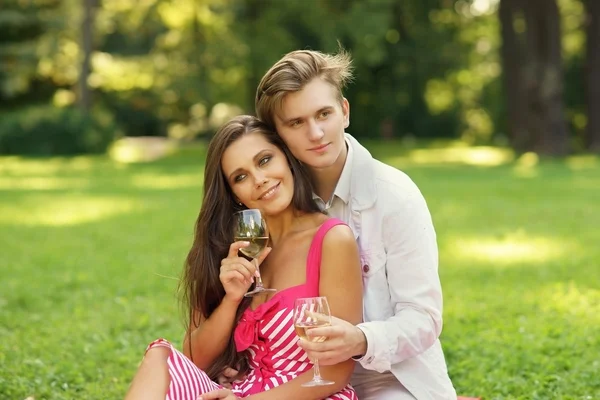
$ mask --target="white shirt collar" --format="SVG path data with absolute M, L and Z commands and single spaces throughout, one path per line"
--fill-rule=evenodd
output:
M 345 143 L 347 148 L 347 152 L 346 159 L 344 164 L 343 169 L 331 199 L 327 202 L 319 197 L 316 193 L 313 192 L 313 199 L 322 201 L 325 208 L 330 207 L 333 200 L 336 196 L 342 200 L 346 204 L 348 204 L 350 197 L 350 192 L 352 180 L 352 166 L 353 150 L 347 138 L 345 138 Z
M 333 195 L 339 197 L 346 205 L 349 201 L 350 197 L 352 171 L 353 151 L 352 147 L 347 139 L 345 139 L 345 144 L 347 148 L 347 154 L 344 166 Z

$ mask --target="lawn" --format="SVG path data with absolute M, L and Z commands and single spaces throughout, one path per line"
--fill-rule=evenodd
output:
M 0 158 L 0 399 L 121 399 L 148 343 L 159 336 L 181 345 L 183 318 L 176 288 L 201 200 L 203 148 L 191 148 L 158 162 L 143 164 L 120 164 L 105 157 L 87 157 L 40 159 Z M 445 325 L 442 337 L 450 373 L 459 393 L 491 399 L 600 399 L 600 160 L 590 157 L 540 162 L 530 155 L 513 161 L 510 153 L 491 149 L 425 149 L 402 152 L 399 144 L 369 144 L 376 155 L 406 171 L 416 181 L 427 198 L 437 228 L 440 251 L 440 270 L 445 296 Z

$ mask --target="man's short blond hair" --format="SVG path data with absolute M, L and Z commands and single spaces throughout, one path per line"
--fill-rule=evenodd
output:
M 275 128 L 275 113 L 280 109 L 283 99 L 287 93 L 300 91 L 307 84 L 315 78 L 320 78 L 329 83 L 337 90 L 340 103 L 343 98 L 342 90 L 352 78 L 351 56 L 346 51 L 341 50 L 336 54 L 326 54 L 318 51 L 306 50 L 297 50 L 287 54 L 267 71 L 258 86 L 255 99 L 255 109 L 258 118 L 272 127 Z

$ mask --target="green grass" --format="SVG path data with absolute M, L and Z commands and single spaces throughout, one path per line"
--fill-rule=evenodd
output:
M 191 149 L 150 164 L 122 165 L 103 157 L 36 159 L 0 158 L 0 399 L 121 399 L 147 344 L 159 336 L 181 344 L 183 317 L 176 293 L 177 281 L 191 238 L 193 224 L 200 204 L 203 150 Z M 599 399 L 600 391 L 600 162 L 593 157 L 538 163 L 529 155 L 515 161 L 509 152 L 486 149 L 436 149 L 401 151 L 398 144 L 369 144 L 375 154 L 408 172 L 424 192 L 435 220 L 440 248 L 440 270 L 445 296 L 445 329 L 442 337 L 450 373 L 459 393 L 491 399 Z

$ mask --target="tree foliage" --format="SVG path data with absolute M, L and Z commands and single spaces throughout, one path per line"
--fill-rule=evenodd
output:
M 457 138 L 473 143 L 504 143 L 507 137 L 516 148 L 558 154 L 597 143 L 593 118 L 586 132 L 589 113 L 598 103 L 592 89 L 586 98 L 581 70 L 588 65 L 586 80 L 596 82 L 594 46 L 585 47 L 585 37 L 598 31 L 594 18 L 586 19 L 586 9 L 580 0 L 535 0 L 541 4 L 557 4 L 556 23 L 539 35 L 553 39 L 553 62 L 557 85 L 555 108 L 536 114 L 535 90 L 527 96 L 515 95 L 527 64 L 533 78 L 547 77 L 542 62 L 523 62 L 525 54 L 543 59 L 546 55 L 521 46 L 528 38 L 535 42 L 532 16 L 521 5 L 507 17 L 506 8 L 514 0 L 318 0 L 97 0 L 4 0 L 0 12 L 0 113 L 39 103 L 64 107 L 78 103 L 109 111 L 128 136 L 169 135 L 183 140 L 210 133 L 230 115 L 242 112 L 253 113 L 254 90 L 261 76 L 283 53 L 304 47 L 333 53 L 341 45 L 353 54 L 356 79 L 345 92 L 352 105 L 351 130 L 358 137 Z M 539 140 L 517 139 L 516 132 L 528 131 Z M 85 5 L 93 5 L 93 17 L 84 25 Z M 514 121 L 542 120 L 522 130 Z M 511 45 L 507 27 L 511 27 L 515 42 Z M 596 11 L 589 1 L 587 15 Z M 91 32 L 92 40 L 85 40 L 84 32 Z M 541 12 L 536 22 L 546 22 Z M 552 132 L 561 125 L 559 136 Z

